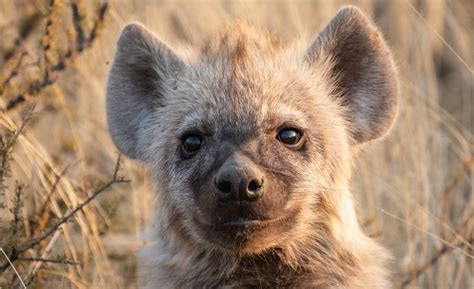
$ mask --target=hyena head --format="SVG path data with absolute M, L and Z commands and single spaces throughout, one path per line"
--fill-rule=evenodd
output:
M 206 44 L 192 56 L 180 57 L 140 24 L 130 24 L 123 29 L 107 84 L 107 115 L 110 132 L 117 147 L 127 156 L 144 161 L 151 167 L 159 188 L 159 205 L 169 224 L 185 238 L 208 248 L 236 254 L 250 254 L 310 237 L 318 223 L 322 228 L 331 215 L 344 219 L 343 189 L 347 182 L 353 148 L 384 135 L 391 125 L 396 114 L 397 78 L 391 55 L 379 32 L 357 8 L 348 7 L 342 10 L 308 47 L 284 44 L 273 37 L 242 24 L 233 25 L 220 36 Z

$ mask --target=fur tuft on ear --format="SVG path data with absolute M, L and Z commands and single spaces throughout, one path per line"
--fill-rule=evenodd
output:
M 379 31 L 371 22 L 358 8 L 349 6 L 342 9 L 324 29 L 306 52 L 306 59 L 311 65 L 328 59 L 332 64 L 331 75 L 335 85 L 337 97 L 342 97 L 341 102 L 347 110 L 347 119 L 350 126 L 351 134 L 355 144 L 369 141 L 381 137 L 389 130 L 393 123 L 397 112 L 398 85 L 397 74 L 391 53 L 385 43 Z
M 165 93 L 165 83 L 171 79 L 178 72 L 186 66 L 166 45 L 161 42 L 141 24 L 132 23 L 127 25 L 123 30 L 117 44 L 116 52 L 108 78 L 106 104 L 108 125 L 113 141 L 122 153 L 132 158 L 140 159 L 140 148 L 142 133 L 153 120 L 155 108 L 161 103 Z

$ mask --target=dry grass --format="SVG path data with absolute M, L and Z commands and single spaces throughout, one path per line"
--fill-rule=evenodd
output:
M 2 178 L 0 197 L 0 244 L 5 251 L 44 234 L 108 181 L 113 172 L 117 154 L 106 129 L 104 113 L 104 95 L 106 74 L 120 28 L 128 21 L 142 21 L 172 46 L 197 45 L 235 17 L 248 19 L 289 41 L 300 35 L 314 35 L 343 4 L 355 4 L 374 17 L 393 49 L 400 72 L 402 94 L 397 124 L 385 142 L 374 144 L 363 152 L 357 162 L 353 183 L 360 219 L 368 233 L 376 237 L 394 253 L 393 278 L 398 288 L 473 288 L 473 248 L 474 114 L 473 49 L 474 5 L 470 0 L 316 1 L 111 1 L 102 20 L 103 3 L 93 0 L 72 1 L 21 0 L 0 2 L 0 99 L 2 141 L 22 125 L 26 104 L 36 104 L 35 112 L 25 131 L 17 136 L 6 173 Z M 74 221 L 66 223 L 38 245 L 24 252 L 14 264 L 20 275 L 35 288 L 135 288 L 135 253 L 140 244 L 139 235 L 153 211 L 153 193 L 146 177 L 146 169 L 131 161 L 124 161 L 121 174 L 132 180 L 130 185 L 115 185 L 107 192 L 99 196 L 73 216 Z M 0 289 L 21 285 L 9 266 L 0 276 Z M 0 253 L 0 266 L 6 261 Z M 58 262 L 40 262 L 45 259 Z

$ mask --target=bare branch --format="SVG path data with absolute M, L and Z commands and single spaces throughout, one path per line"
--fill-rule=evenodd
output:
M 86 38 L 82 27 L 78 28 L 79 23 L 74 18 L 73 20 L 76 32 L 79 33 L 76 39 L 76 47 L 70 47 L 66 53 L 55 63 L 52 65 L 47 64 L 43 72 L 45 77 L 39 82 L 28 85 L 23 91 L 8 101 L 7 105 L 1 110 L 6 111 L 14 109 L 32 97 L 36 96 L 42 92 L 46 88 L 53 84 L 55 79 L 52 79 L 51 73 L 58 73 L 64 70 L 69 62 L 75 55 L 83 52 L 86 48 L 90 48 L 96 39 L 100 29 L 104 26 L 106 13 L 109 6 L 108 1 L 104 1 L 101 5 L 98 12 L 92 28 L 88 37 Z M 48 39 L 49 32 L 49 28 L 52 24 L 52 20 L 48 18 L 45 31 L 45 39 Z M 49 62 L 46 53 L 50 48 L 50 44 L 46 44 L 43 51 L 45 62 Z M 74 12 L 75 6 L 72 4 L 73 14 L 78 13 L 74 16 L 80 18 L 79 11 Z M 51 0 L 50 4 L 51 9 L 55 5 L 55 1 Z M 80 34 L 84 36 L 79 36 Z
M 72 265 L 81 265 L 81 263 L 79 262 L 66 259 L 52 259 L 40 258 L 22 257 L 18 257 L 17 260 L 20 261 L 36 262 L 51 263 L 59 264 Z
M 437 251 L 434 254 L 431 258 L 420 266 L 410 272 L 408 277 L 401 283 L 401 288 L 405 288 L 412 282 L 419 278 L 426 271 L 437 263 L 441 257 L 449 253 L 456 248 L 462 247 L 467 240 L 468 245 L 474 243 L 474 237 L 471 232 L 467 229 L 469 223 L 472 219 L 472 213 L 467 219 L 467 220 L 460 225 L 457 233 L 449 244 L 445 244 Z
M 72 20 L 74 28 L 76 35 L 76 49 L 79 53 L 80 52 L 84 49 L 84 40 L 85 42 L 84 30 L 81 22 L 82 22 L 78 3 L 75 1 L 71 3 L 71 7 L 73 19 Z
M 5 88 L 8 84 L 13 78 L 14 76 L 18 75 L 18 71 L 24 58 L 27 54 L 26 52 L 22 52 L 19 56 L 17 61 L 15 65 L 8 75 L 5 79 L 0 86 L 0 95 L 3 95 L 3 92 Z
M 99 195 L 108 189 L 113 185 L 119 183 L 127 183 L 130 181 L 118 176 L 118 173 L 120 169 L 121 157 L 119 154 L 114 170 L 113 174 L 110 180 L 105 184 L 95 191 L 85 200 L 74 209 L 67 214 L 58 222 L 56 224 L 40 237 L 34 238 L 18 246 L 11 248 L 11 252 L 9 258 L 13 262 L 19 259 L 19 255 L 24 252 L 32 248 L 40 243 L 55 233 L 62 225 L 70 220 L 80 211 Z M 9 263 L 5 263 L 0 266 L 0 273 L 6 270 L 10 266 Z
M 104 1 L 100 7 L 98 12 L 98 16 L 96 20 L 93 25 L 89 38 L 88 43 L 93 43 L 97 36 L 99 31 L 104 24 L 105 20 L 105 16 L 109 6 L 108 5 L 108 1 Z
M 3 54 L 3 60 L 6 61 L 10 60 L 14 56 L 21 50 L 23 49 L 22 44 L 32 33 L 35 30 L 42 18 L 41 12 L 37 11 L 32 14 L 30 14 L 25 17 L 20 21 L 21 25 L 19 27 L 18 35 L 14 41 L 12 48 L 7 51 Z M 6 27 L 2 27 L 3 30 Z
M 38 216 L 42 216 L 45 212 L 50 200 L 52 195 L 56 190 L 57 186 L 59 183 L 61 179 L 66 173 L 69 168 L 69 165 L 67 165 L 59 174 L 55 174 L 55 179 L 49 190 L 47 194 L 47 198 L 46 199 L 42 205 L 38 214 Z
M 18 255 L 33 247 L 40 243 L 42 241 L 46 239 L 50 236 L 62 225 L 68 221 L 79 211 L 80 211 L 94 199 L 100 194 L 110 188 L 113 184 L 118 183 L 128 183 L 129 181 L 122 178 L 118 178 L 117 175 L 120 166 L 121 156 L 119 155 L 113 175 L 110 181 L 109 181 L 104 185 L 94 192 L 84 201 L 68 214 L 67 214 L 57 223 L 44 234 L 37 238 L 30 240 L 22 245 L 18 246 Z

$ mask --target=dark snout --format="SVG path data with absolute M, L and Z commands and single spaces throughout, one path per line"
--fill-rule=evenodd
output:
M 217 189 L 217 197 L 220 202 L 239 202 L 246 201 L 251 202 L 256 201 L 261 198 L 264 192 L 264 186 L 265 178 L 264 174 L 252 160 L 242 154 L 236 154 L 223 164 L 217 173 L 215 179 L 215 185 Z
M 238 149 L 225 156 L 227 156 L 212 173 L 212 177 L 206 179 L 205 185 L 197 186 L 196 198 L 199 207 L 194 216 L 201 234 L 204 238 L 220 248 L 234 252 L 255 252 L 271 246 L 280 240 L 279 236 L 291 229 L 298 214 L 300 208 L 287 205 L 290 188 L 287 184 L 292 184 L 293 180 L 286 176 L 281 176 L 266 169 L 268 165 L 262 165 L 254 152 L 248 150 L 242 151 Z

